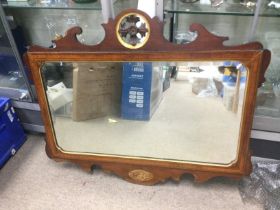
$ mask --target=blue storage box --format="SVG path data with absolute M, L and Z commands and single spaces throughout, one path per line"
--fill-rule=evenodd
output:
M 121 117 L 125 119 L 134 120 L 149 120 L 155 111 L 159 104 L 162 98 L 163 86 L 163 81 L 162 70 L 159 63 L 151 62 L 129 62 L 123 64 L 122 94 Z
M 16 153 L 16 152 L 26 140 L 26 136 L 21 125 L 13 107 L 12 107 L 10 99 L 2 97 L 0 97 L 0 169 L 4 164 L 10 157 Z

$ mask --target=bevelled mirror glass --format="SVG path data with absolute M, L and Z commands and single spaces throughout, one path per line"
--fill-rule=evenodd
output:
M 146 158 L 190 162 L 197 162 L 226 165 L 234 163 L 237 157 L 240 135 L 241 121 L 247 73 L 246 68 L 238 61 L 177 62 L 45 62 L 41 68 L 41 74 L 50 111 L 57 144 L 63 151 L 77 153 L 85 153 Z

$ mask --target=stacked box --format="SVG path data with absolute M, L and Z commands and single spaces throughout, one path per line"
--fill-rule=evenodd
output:
M 103 117 L 107 115 L 119 115 L 120 113 L 121 93 L 122 67 L 121 63 L 101 62 L 94 63 L 77 63 L 73 71 L 73 93 L 72 116 L 73 121 L 79 121 L 88 120 L 96 118 Z
M 19 149 L 26 139 L 26 136 L 21 125 L 13 107 L 11 106 L 11 102 L 9 98 L 0 97 L 0 167 L 2 167 L 7 160 L 13 155 L 15 154 L 18 149 Z
M 122 118 L 132 120 L 149 120 L 157 108 L 162 98 L 163 86 L 163 78 L 162 71 L 161 67 L 159 63 L 151 62 L 129 62 L 123 64 L 123 70 L 122 93 L 122 97 L 121 114 Z

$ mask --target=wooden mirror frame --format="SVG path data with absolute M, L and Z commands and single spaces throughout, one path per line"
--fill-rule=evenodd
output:
M 264 74 L 270 62 L 270 52 L 264 49 L 260 43 L 256 42 L 235 46 L 224 46 L 223 42 L 229 38 L 225 37 L 219 37 L 208 32 L 202 25 L 194 24 L 190 25 L 190 31 L 196 31 L 198 36 L 193 42 L 186 44 L 178 45 L 167 41 L 163 36 L 163 23 L 156 18 L 151 19 L 147 14 L 138 10 L 131 9 L 121 12 L 113 21 L 111 18 L 107 24 L 103 24 L 105 31 L 105 38 L 101 43 L 92 46 L 81 44 L 77 39 L 77 35 L 82 33 L 82 28 L 76 27 L 68 30 L 65 36 L 59 40 L 55 41 L 56 47 L 52 49 L 36 46 L 32 46 L 29 50 L 26 57 L 32 73 L 36 88 L 46 131 L 46 152 L 49 157 L 58 161 L 70 161 L 78 164 L 87 171 L 91 171 L 94 165 L 98 165 L 105 171 L 112 172 L 130 182 L 147 185 L 151 185 L 168 179 L 179 180 L 182 174 L 189 173 L 193 175 L 196 181 L 201 182 L 205 181 L 213 177 L 221 176 L 225 176 L 237 179 L 251 172 L 251 165 L 249 144 L 255 104 L 256 99 L 257 89 L 264 80 Z M 239 146 L 236 162 L 230 165 L 221 165 L 185 162 L 179 161 L 160 160 L 132 157 L 126 157 L 110 155 L 89 154 L 87 153 L 81 154 L 64 151 L 57 145 L 50 112 L 45 92 L 42 81 L 40 69 L 44 62 L 53 62 L 58 61 L 70 62 L 81 61 L 85 62 L 100 61 L 190 61 L 220 61 L 223 60 L 232 60 L 241 62 L 247 67 L 248 71 L 246 94 L 243 107 L 243 113 L 241 123 Z M 141 47 L 137 49 L 129 49 L 122 45 L 118 40 L 116 33 L 117 24 L 122 17 L 130 13 L 136 13 L 141 15 L 148 20 L 150 28 L 149 40 Z

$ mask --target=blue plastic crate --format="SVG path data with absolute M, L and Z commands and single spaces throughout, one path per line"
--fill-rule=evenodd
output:
M 17 116 L 13 107 L 12 107 L 10 99 L 2 97 L 0 97 L 0 169 L 4 164 L 11 156 L 15 154 L 25 141 L 26 140 L 26 136 Z

